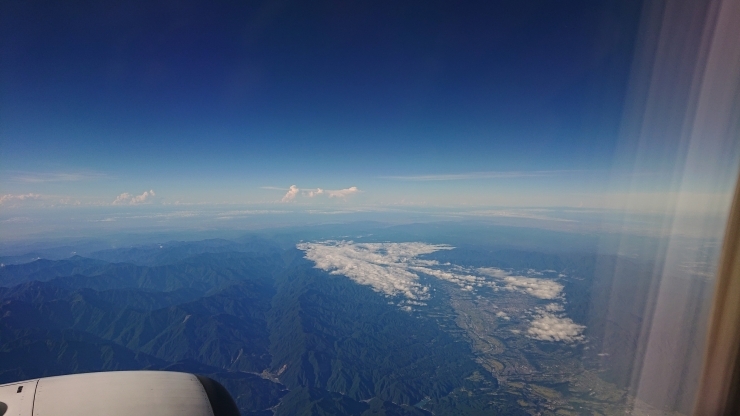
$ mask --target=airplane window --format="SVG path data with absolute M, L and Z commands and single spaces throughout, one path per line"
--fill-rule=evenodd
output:
M 671 1 L 390 2 L 266 1 L 216 3 L 202 1 L 58 2 L 43 0 L 0 4 L 0 380 L 1 384 L 65 374 L 140 369 L 186 372 L 214 382 L 217 397 L 232 397 L 241 414 L 431 415 L 462 414 L 691 414 L 697 406 L 712 320 L 721 261 L 732 261 L 725 236 L 740 168 L 740 3 L 731 0 Z

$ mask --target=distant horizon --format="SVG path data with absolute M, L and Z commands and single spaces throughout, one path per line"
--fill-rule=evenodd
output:
M 639 37 L 651 25 L 641 1 L 446 4 L 425 2 L 337 5 L 318 3 L 273 7 L 270 2 L 214 5 L 198 2 L 182 8 L 155 1 L 124 9 L 110 3 L 87 7 L 46 2 L 2 6 L 4 40 L 0 103 L 0 240 L 24 233 L 53 233 L 74 226 L 104 232 L 111 226 L 141 228 L 152 226 L 151 216 L 180 217 L 185 228 L 229 227 L 228 211 L 280 211 L 286 218 L 264 220 L 266 226 L 307 221 L 289 217 L 322 214 L 372 219 L 382 212 L 389 221 L 406 221 L 413 211 L 460 211 L 463 217 L 537 217 L 524 211 L 532 209 L 590 209 L 634 215 L 726 215 L 736 177 L 739 146 L 708 125 L 686 134 L 681 120 L 691 84 L 674 85 L 672 79 L 690 79 L 695 67 L 684 62 L 663 69 L 641 59 L 656 39 Z M 645 101 L 645 86 L 674 94 Z M 474 214 L 475 210 L 515 210 L 519 213 Z
M 519 208 L 500 206 L 460 207 L 418 206 L 348 206 L 342 207 L 326 206 L 210 204 L 183 206 L 164 206 L 160 205 L 55 207 L 0 210 L 0 228 L 4 231 L 0 243 L 11 244 L 15 242 L 44 241 L 67 237 L 74 238 L 108 237 L 119 233 L 133 233 L 143 235 L 161 233 L 233 233 L 296 227 L 370 223 L 389 226 L 419 223 L 479 224 L 508 226 L 576 233 L 637 235 L 657 237 L 666 237 L 667 233 L 689 237 L 705 238 L 710 235 L 721 235 L 721 230 L 711 231 L 717 227 L 723 227 L 725 219 L 723 213 L 688 212 L 634 211 L 606 209 L 559 207 L 555 208 L 531 207 Z M 660 225 L 672 217 L 675 229 L 665 229 Z

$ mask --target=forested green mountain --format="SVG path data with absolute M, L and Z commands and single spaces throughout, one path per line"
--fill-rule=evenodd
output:
M 42 260 L 0 267 L 0 382 L 79 372 L 142 369 L 159 369 L 206 374 L 220 381 L 233 395 L 244 414 L 323 415 L 528 414 L 520 404 L 524 401 L 538 411 L 549 408 L 523 393 L 512 393 L 512 382 L 505 390 L 484 359 L 461 318 L 466 316 L 443 282 L 422 313 L 411 313 L 400 307 L 399 298 L 383 296 L 369 287 L 319 269 L 294 246 L 298 238 L 280 234 L 274 239 L 251 237 L 240 241 L 214 240 L 146 246 L 97 252 L 90 258 L 76 256 L 61 260 Z M 442 264 L 450 261 L 475 267 L 488 266 L 551 269 L 586 277 L 607 259 L 580 253 L 540 253 L 519 250 L 463 245 L 462 249 L 438 252 L 433 257 Z M 567 312 L 579 320 L 591 319 L 587 330 L 598 334 L 599 316 L 591 313 L 593 300 L 605 289 L 585 278 L 565 281 L 568 294 Z M 523 367 L 536 365 L 535 356 L 560 347 L 525 343 L 518 338 L 507 341 L 522 348 L 518 359 Z M 565 348 L 565 357 L 582 350 Z
M 314 269 L 299 253 L 265 252 L 261 253 L 225 252 L 201 252 L 166 265 L 146 266 L 75 257 L 58 261 L 41 260 L 1 268 L 0 335 L 3 347 L 0 374 L 3 381 L 78 372 L 151 368 L 206 372 L 225 382 L 244 411 L 263 411 L 275 405 L 287 387 L 291 392 L 280 414 L 424 414 L 411 406 L 426 398 L 443 398 L 480 367 L 471 358 L 468 346 L 439 329 L 432 320 L 421 320 L 388 305 L 386 299 L 363 287 Z M 487 386 L 496 386 L 496 378 L 488 377 Z

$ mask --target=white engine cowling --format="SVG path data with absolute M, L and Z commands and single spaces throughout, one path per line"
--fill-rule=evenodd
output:
M 239 412 L 233 400 L 224 387 L 210 378 L 184 373 L 160 371 L 119 371 L 68 375 L 36 379 L 0 385 L 0 416 L 67 416 L 98 415 L 121 416 L 125 415 L 152 416 L 238 416 Z

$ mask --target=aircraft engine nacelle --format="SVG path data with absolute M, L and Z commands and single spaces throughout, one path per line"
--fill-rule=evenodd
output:
M 209 378 L 185 373 L 158 371 L 119 371 L 68 375 L 36 379 L 0 385 L 0 416 L 81 416 L 88 415 L 131 416 L 239 416 L 239 411 L 230 395 L 223 386 Z

